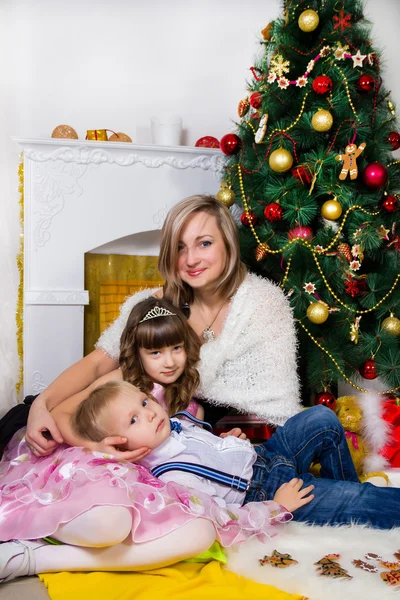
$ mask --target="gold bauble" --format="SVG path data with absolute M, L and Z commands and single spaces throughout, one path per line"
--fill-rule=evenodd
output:
M 269 159 L 269 165 L 273 171 L 279 173 L 283 173 L 287 171 L 292 167 L 293 161 L 293 157 L 290 152 L 283 148 L 279 148 L 271 153 Z
M 315 324 L 321 324 L 325 322 L 328 318 L 329 314 L 328 307 L 322 302 L 318 301 L 309 305 L 307 309 L 307 316 L 310 321 Z
M 71 127 L 67 125 L 58 125 L 53 131 L 51 135 L 52 138 L 76 139 L 78 139 L 78 135 L 76 131 Z
M 397 336 L 400 335 L 400 320 L 397 318 L 391 313 L 390 316 L 385 319 L 382 323 L 382 329 L 389 334 Z
M 342 213 L 342 208 L 340 204 L 337 200 L 332 199 L 327 201 L 322 205 L 321 209 L 321 213 L 324 218 L 330 220 L 338 220 Z
M 221 188 L 216 195 L 217 200 L 221 202 L 223 204 L 228 208 L 233 205 L 235 198 L 235 193 L 231 188 L 222 186 Z
M 132 143 L 132 139 L 128 135 L 124 133 L 119 132 L 111 135 L 108 139 L 108 141 L 125 142 Z
M 309 9 L 302 12 L 299 17 L 298 22 L 299 28 L 304 32 L 311 32 L 315 30 L 318 26 L 319 22 L 319 16 L 317 12 L 311 9 Z
M 316 131 L 321 132 L 325 132 L 330 130 L 333 124 L 333 119 L 332 115 L 328 110 L 324 109 L 320 109 L 312 116 L 312 126 Z

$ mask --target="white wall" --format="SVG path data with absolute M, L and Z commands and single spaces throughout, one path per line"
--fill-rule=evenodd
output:
M 0 412 L 14 403 L 18 363 L 15 338 L 15 313 L 18 278 L 15 260 L 19 242 L 17 175 L 18 148 L 10 141 L 10 136 L 31 137 L 49 137 L 54 127 L 62 123 L 71 124 L 83 138 L 87 129 L 107 128 L 128 133 L 136 143 L 150 143 L 149 117 L 167 111 L 183 116 L 186 143 L 191 146 L 202 135 L 214 135 L 219 138 L 231 129 L 231 121 L 236 118 L 237 103 L 244 96 L 250 67 L 258 50 L 259 31 L 271 20 L 280 14 L 281 1 L 276 0 L 149 0 L 143 3 L 135 0 L 0 0 L 0 130 L 2 138 L 0 151 Z M 384 52 L 386 67 L 385 80 L 400 108 L 400 82 L 398 77 L 400 8 L 399 0 L 367 0 L 366 12 L 373 23 L 373 37 Z

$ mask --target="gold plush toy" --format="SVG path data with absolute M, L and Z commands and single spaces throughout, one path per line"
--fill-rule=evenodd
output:
M 362 482 L 371 481 L 371 478 L 379 478 L 374 483 L 381 485 L 388 485 L 388 476 L 381 472 L 365 474 L 365 459 L 371 451 L 363 434 L 363 411 L 356 396 L 343 396 L 338 398 L 336 403 L 335 412 L 339 420 L 345 429 L 349 450 L 354 463 L 357 474 Z M 378 481 L 382 478 L 384 481 Z

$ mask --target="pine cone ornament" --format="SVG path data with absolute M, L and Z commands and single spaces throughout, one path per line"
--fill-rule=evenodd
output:
M 351 252 L 350 245 L 346 243 L 340 243 L 337 248 L 338 252 L 341 254 L 343 254 L 349 263 L 352 261 L 352 256 Z

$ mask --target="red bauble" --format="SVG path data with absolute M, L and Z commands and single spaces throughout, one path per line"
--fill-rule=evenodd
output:
M 358 91 L 367 93 L 373 91 L 375 83 L 375 80 L 373 76 L 368 74 L 364 74 L 362 75 L 361 75 L 357 83 L 357 87 Z
M 368 380 L 372 380 L 378 377 L 378 375 L 375 361 L 373 359 L 369 359 L 360 367 L 359 371 L 363 378 Z
M 319 95 L 324 95 L 328 93 L 332 90 L 333 84 L 332 79 L 325 75 L 319 75 L 313 80 L 312 85 L 313 90 Z
M 390 213 L 393 213 L 397 211 L 399 207 L 399 201 L 397 197 L 393 195 L 386 195 L 382 203 L 382 208 L 386 211 Z
M 241 144 L 241 140 L 236 134 L 230 133 L 222 137 L 220 141 L 220 147 L 223 153 L 227 155 L 231 155 L 235 154 L 240 150 Z
M 294 168 L 293 168 L 291 172 L 293 176 L 294 177 L 300 181 L 304 185 L 309 185 L 311 182 L 313 178 L 313 174 L 311 171 L 310 167 L 307 165 L 299 165 Z
M 242 213 L 241 217 L 240 218 L 242 225 L 246 227 L 250 227 L 250 224 L 255 225 L 257 221 L 257 219 L 252 211 L 251 211 L 247 214 L 246 212 Z
M 261 107 L 262 103 L 262 96 L 260 92 L 254 92 L 254 93 L 250 95 L 249 100 L 250 105 L 256 110 Z
M 214 148 L 219 148 L 220 146 L 218 139 L 212 136 L 204 136 L 196 141 L 195 146 L 195 147 Z
M 289 239 L 291 240 L 296 238 L 300 238 L 309 241 L 313 238 L 314 234 L 311 228 L 307 226 L 296 226 L 296 227 L 290 230 L 288 234 Z
M 367 165 L 364 169 L 362 173 L 362 178 L 364 183 L 369 189 L 374 190 L 380 189 L 384 187 L 387 182 L 388 178 L 388 171 L 386 167 L 382 164 L 378 162 L 374 162 Z
M 264 215 L 267 220 L 273 222 L 278 221 L 282 219 L 283 210 L 281 206 L 277 203 L 273 202 L 266 206 L 264 210 Z
M 400 133 L 395 131 L 391 131 L 388 137 L 388 141 L 392 146 L 393 150 L 398 150 L 400 147 Z
M 314 405 L 319 405 L 317 404 L 323 405 L 333 410 L 335 409 L 336 403 L 336 398 L 332 393 L 326 391 L 316 394 L 316 395 L 314 399 Z

